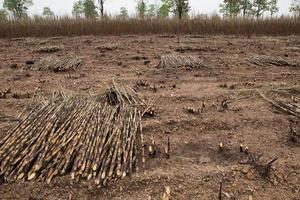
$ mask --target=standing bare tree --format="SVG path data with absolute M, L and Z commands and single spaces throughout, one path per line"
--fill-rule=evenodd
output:
M 98 0 L 100 13 L 102 20 L 104 17 L 104 4 L 105 0 Z

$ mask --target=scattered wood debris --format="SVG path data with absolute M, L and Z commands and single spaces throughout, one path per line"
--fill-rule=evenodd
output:
M 187 107 L 183 109 L 186 110 L 187 113 L 194 114 L 200 114 L 201 113 L 201 109 L 200 108 L 196 109 L 198 108 L 189 107 Z
M 219 152 L 222 152 L 224 150 L 224 146 L 223 142 L 221 142 L 218 144 L 218 148 Z
M 206 104 L 204 100 L 203 100 L 202 105 L 201 112 L 202 114 L 205 108 L 206 108 Z
M 255 86 L 256 83 L 255 82 L 251 82 L 249 81 L 243 84 L 246 86 L 252 87 Z
M 158 67 L 159 68 L 182 68 L 190 70 L 192 69 L 199 68 L 204 66 L 203 61 L 203 60 L 195 56 L 188 56 L 173 54 L 169 54 L 167 55 L 163 55 L 160 60 Z
M 75 57 L 59 58 L 55 56 L 48 56 L 50 57 L 43 58 L 35 65 L 31 65 L 30 64 L 29 69 L 40 70 L 50 70 L 54 72 L 58 72 L 73 71 L 75 70 L 82 65 L 83 61 L 83 59 L 79 57 Z
M 14 63 L 9 66 L 11 69 L 17 69 L 18 68 L 18 64 Z
M 105 94 L 105 101 L 109 103 L 110 105 L 115 106 L 113 105 L 124 104 L 133 105 L 139 107 L 144 110 L 144 113 L 143 114 L 152 109 L 152 105 L 151 107 L 148 102 L 147 102 L 142 98 L 131 88 L 117 83 L 113 81 L 112 85 Z M 154 101 L 156 100 L 152 100 L 152 102 Z
M 167 35 L 160 35 L 157 37 L 162 38 L 175 38 L 175 35 L 169 35 L 165 34 Z
M 214 51 L 219 51 L 220 49 L 215 47 L 214 49 L 214 47 L 204 46 L 189 46 L 186 45 L 184 46 L 175 47 L 174 51 L 175 49 L 175 51 L 183 53 L 188 51 L 190 52 L 205 51 L 203 52 Z
M 183 37 L 187 38 L 205 38 L 205 36 L 203 35 L 187 35 Z
M 54 53 L 62 50 L 64 48 L 60 46 L 44 46 L 46 47 L 42 47 L 37 50 L 37 52 L 42 53 Z
M 221 105 L 223 109 L 227 109 L 228 108 L 228 104 L 231 103 L 226 99 L 222 101 L 221 104 Z
M 260 164 L 256 163 L 255 167 L 258 171 L 262 177 L 266 178 L 270 176 L 270 174 L 272 167 L 273 163 L 277 161 L 278 159 L 278 157 L 277 157 L 273 159 L 266 164 Z
M 56 40 L 60 40 L 64 38 L 60 36 L 58 37 L 51 37 L 48 39 L 53 41 Z
M 136 86 L 139 87 L 149 87 L 150 85 L 146 82 L 143 80 L 140 80 L 136 81 Z
M 102 44 L 95 47 L 95 49 L 103 51 L 110 51 L 118 49 L 120 45 L 119 43 L 105 43 L 107 44 Z
M 154 139 L 152 137 L 151 144 L 148 145 L 148 152 L 150 157 L 153 158 L 155 157 L 157 153 L 156 146 Z
M 154 84 L 152 85 L 149 84 L 143 80 L 138 80 L 133 87 L 133 88 L 137 91 L 141 89 L 148 89 L 156 93 L 156 91 L 157 93 L 159 88 L 164 88 L 164 86 L 162 85 L 158 86 Z
M 240 152 L 242 153 L 249 154 L 249 147 L 245 145 L 241 144 L 240 145 Z
M 155 116 L 155 110 L 154 112 L 153 108 L 148 109 L 144 114 L 143 117 L 146 118 L 151 118 Z
M 236 86 L 236 85 L 233 84 L 228 87 L 232 90 L 234 90 Z
M 13 38 L 9 40 L 11 41 L 23 41 L 27 38 L 19 37 L 21 38 Z
M 123 93 L 126 87 L 115 84 L 107 93 L 111 93 L 110 98 L 102 98 L 103 101 L 94 100 L 90 98 L 75 96 L 70 96 L 64 93 L 55 93 L 52 98 L 48 99 L 41 97 L 39 103 L 31 107 L 26 114 L 21 115 L 21 120 L 8 132 L 6 136 L 0 139 L 0 175 L 5 182 L 12 182 L 22 180 L 41 180 L 49 182 L 56 176 L 62 176 L 70 174 L 72 179 L 93 179 L 97 185 L 105 185 L 109 180 L 123 178 L 137 169 L 140 157 L 142 157 L 142 162 L 144 162 L 144 155 L 138 156 L 140 149 L 139 145 L 144 146 L 141 122 L 141 116 L 147 106 L 136 106 L 141 100 L 131 93 Z M 111 99 L 113 95 L 114 103 L 112 106 Z
M 169 135 L 167 139 L 167 144 L 164 149 L 164 152 L 167 159 L 171 158 L 170 157 L 170 140 Z
M 278 57 L 269 56 L 259 55 L 255 55 L 247 59 L 249 62 L 262 67 L 267 66 L 287 66 L 296 67 L 300 67 L 300 63 L 299 60 L 294 60 L 284 57 L 286 58 Z
M 282 110 L 283 111 L 299 118 L 300 118 L 300 102 L 294 101 L 300 97 L 300 90 L 296 88 L 295 88 L 291 90 L 281 90 L 283 91 L 277 90 L 272 90 L 265 92 L 261 91 L 263 90 L 258 90 L 258 92 L 262 98 L 269 102 L 275 107 Z M 272 92 L 286 94 L 281 96 L 281 98 L 274 95 Z M 268 96 L 264 93 L 268 93 L 266 92 L 271 92 L 270 97 L 266 97 Z M 285 97 L 287 96 L 291 97 L 289 98 Z
M 227 88 L 228 87 L 227 83 L 222 83 L 224 84 L 220 84 L 219 87 L 223 88 Z
M 151 61 L 149 60 L 144 60 L 144 65 L 147 65 L 151 63 Z
M 223 186 L 223 179 L 220 183 L 219 192 L 218 198 L 219 200 L 223 200 L 222 194 Z
M 0 113 L 0 122 L 7 122 L 20 121 L 18 119 L 12 116 L 9 116 L 1 112 Z
M 132 56 L 131 59 L 134 60 L 143 60 L 148 61 L 148 58 L 146 56 L 142 56 L 136 55 L 137 56 Z
M 263 161 L 263 156 L 261 155 L 249 155 L 246 160 L 240 161 L 240 164 L 248 164 L 252 166 L 263 178 L 265 178 L 269 177 L 272 169 L 272 165 L 278 160 L 278 157 L 276 157 L 267 163 Z
M 24 93 L 19 93 L 16 92 L 12 93 L 11 97 L 15 99 L 28 99 L 32 97 L 32 94 L 28 92 Z
M 32 60 L 28 60 L 24 63 L 27 65 L 33 65 L 34 63 L 34 61 Z
M 12 92 L 11 91 L 10 88 L 6 89 L 1 89 L 0 87 L 0 99 L 4 99 L 8 96 L 6 95 Z
M 297 130 L 296 127 L 295 129 L 291 123 L 290 128 L 290 137 L 289 139 L 292 143 L 300 145 L 300 135 Z
M 172 199 L 171 196 L 171 189 L 168 185 L 167 187 L 166 185 L 164 193 L 162 197 L 162 200 L 171 200 Z
M 244 145 L 242 144 L 240 144 L 240 151 L 241 153 L 244 152 Z
M 245 146 L 244 149 L 244 153 L 247 154 L 249 153 L 249 149 L 248 146 Z

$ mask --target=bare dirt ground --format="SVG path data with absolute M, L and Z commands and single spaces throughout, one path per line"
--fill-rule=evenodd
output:
M 107 37 L 85 36 L 82 37 L 0 39 L 0 89 L 11 89 L 11 94 L 0 100 L 0 120 L 1 136 L 5 135 L 8 127 L 14 124 L 18 115 L 31 100 L 32 95 L 37 91 L 43 91 L 46 96 L 60 88 L 77 93 L 95 95 L 106 87 L 104 83 L 114 78 L 120 79 L 127 85 L 133 87 L 143 96 L 150 98 L 155 96 L 159 97 L 155 106 L 155 116 L 142 121 L 147 144 L 154 138 L 158 149 L 162 151 L 169 135 L 171 143 L 170 160 L 161 155 L 147 159 L 145 172 L 141 172 L 117 182 L 111 183 L 106 188 L 97 188 L 89 181 L 71 182 L 69 177 L 59 177 L 49 184 L 42 182 L 20 182 L 0 185 L 0 199 L 161 199 L 166 186 L 170 186 L 172 199 L 217 199 L 221 180 L 223 180 L 224 199 L 248 199 L 252 193 L 254 199 L 300 200 L 300 146 L 290 141 L 290 126 L 292 122 L 299 131 L 299 119 L 278 110 L 258 95 L 256 88 L 282 88 L 300 85 L 300 68 L 288 66 L 257 66 L 246 59 L 256 54 L 293 59 L 300 62 L 300 36 L 282 37 L 254 37 L 250 39 L 240 36 L 187 36 L 173 37 L 151 36 L 121 36 Z M 194 55 L 204 60 L 205 66 L 198 69 L 157 69 L 161 54 L 175 53 L 174 49 L 181 45 L 199 47 L 176 53 L 184 55 Z M 31 68 L 41 59 L 50 56 L 61 58 L 80 56 L 85 63 L 74 71 L 56 73 L 50 70 L 35 70 Z M 250 156 L 258 158 L 264 164 L 277 157 L 268 176 L 264 176 L 260 166 L 245 162 Z M 61 50 L 51 53 L 37 51 L 43 46 L 58 46 Z M 204 100 L 206 106 L 202 113 L 187 113 L 186 107 L 201 108 Z M 249 154 L 240 153 L 240 143 L 249 147 Z M 101 50 L 95 48 L 108 43 L 113 44 L 111 49 Z M 221 102 L 226 99 L 230 102 L 227 109 L 221 107 Z M 225 150 L 220 151 L 219 145 L 222 141 Z M 221 87 L 226 82 L 227 87 Z

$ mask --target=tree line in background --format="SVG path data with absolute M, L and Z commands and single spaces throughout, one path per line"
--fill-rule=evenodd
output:
M 247 17 L 254 17 L 259 18 L 267 12 L 272 16 L 277 13 L 279 9 L 278 4 L 278 0 L 223 0 L 223 2 L 220 6 L 220 11 L 224 17 L 228 17 L 231 18 L 240 16 Z M 155 4 L 148 4 L 146 0 L 134 0 L 137 2 L 136 9 L 137 17 L 142 19 L 147 18 L 169 18 L 171 17 L 181 19 L 189 16 L 189 12 L 191 8 L 188 0 L 160 0 L 160 2 Z M 72 15 L 76 18 L 85 18 L 89 19 L 104 18 L 108 17 L 105 13 L 105 4 L 106 0 L 76 0 L 73 5 Z M 15 19 L 21 19 L 28 18 L 28 8 L 33 5 L 33 0 L 4 0 L 3 9 L 0 9 L 0 20 L 6 20 L 11 16 Z M 299 17 L 300 13 L 300 0 L 293 0 L 293 1 L 290 7 L 290 12 L 292 12 Z M 42 14 L 44 18 L 55 18 L 55 13 L 48 7 L 44 7 Z M 121 7 L 120 13 L 117 17 L 124 19 L 129 18 L 128 12 L 125 7 Z

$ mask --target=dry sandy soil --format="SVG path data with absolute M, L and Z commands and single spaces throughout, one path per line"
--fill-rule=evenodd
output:
M 161 152 L 169 135 L 171 143 L 170 160 L 159 154 L 154 158 L 147 158 L 145 172 L 135 173 L 132 178 L 126 178 L 120 181 L 111 183 L 106 188 L 96 188 L 89 181 L 71 182 L 69 177 L 57 177 L 49 184 L 42 182 L 20 182 L 0 185 L 0 199 L 161 199 L 166 186 L 170 186 L 172 199 L 218 199 L 220 182 L 223 182 L 224 199 L 248 199 L 252 193 L 254 199 L 284 200 L 300 200 L 300 146 L 290 141 L 290 123 L 299 131 L 299 120 L 277 109 L 258 95 L 256 88 L 282 88 L 300 85 L 300 68 L 288 66 L 257 66 L 246 59 L 254 55 L 276 56 L 300 61 L 300 36 L 282 37 L 254 37 L 249 39 L 241 36 L 182 36 L 178 37 L 146 36 L 117 36 L 107 37 L 85 36 L 81 37 L 34 38 L 0 39 L 0 88 L 12 90 L 6 98 L 0 99 L 0 136 L 5 135 L 8 128 L 15 123 L 18 115 L 31 100 L 33 94 L 38 91 L 48 95 L 60 88 L 76 93 L 95 95 L 106 87 L 104 83 L 114 78 L 120 79 L 127 85 L 136 89 L 138 93 L 148 98 L 159 97 L 155 104 L 155 116 L 143 119 L 143 128 L 147 144 L 153 138 Z M 184 55 L 193 55 L 203 59 L 205 66 L 193 70 L 179 69 L 158 69 L 157 66 L 161 55 L 175 52 L 175 48 L 182 45 L 199 48 L 176 53 Z M 36 70 L 32 69 L 40 59 L 49 56 L 56 56 L 60 58 L 79 56 L 84 60 L 84 64 L 74 71 L 56 73 L 50 70 Z M 262 166 L 278 156 L 268 175 L 264 176 L 259 164 L 244 163 L 251 156 L 259 159 Z M 60 51 L 49 53 L 42 53 L 37 50 L 45 46 L 60 46 Z M 184 109 L 188 107 L 201 108 L 204 100 L 206 105 L 202 113 L 189 113 Z M 110 42 L 115 44 L 118 48 L 110 50 L 100 50 L 96 47 Z M 248 146 L 249 154 L 240 152 L 240 143 Z M 226 110 L 221 106 L 221 102 L 226 99 L 230 102 Z M 224 150 L 220 152 L 219 145 L 222 141 Z M 219 87 L 226 83 L 228 87 Z M 147 86 L 141 86 L 142 81 Z

